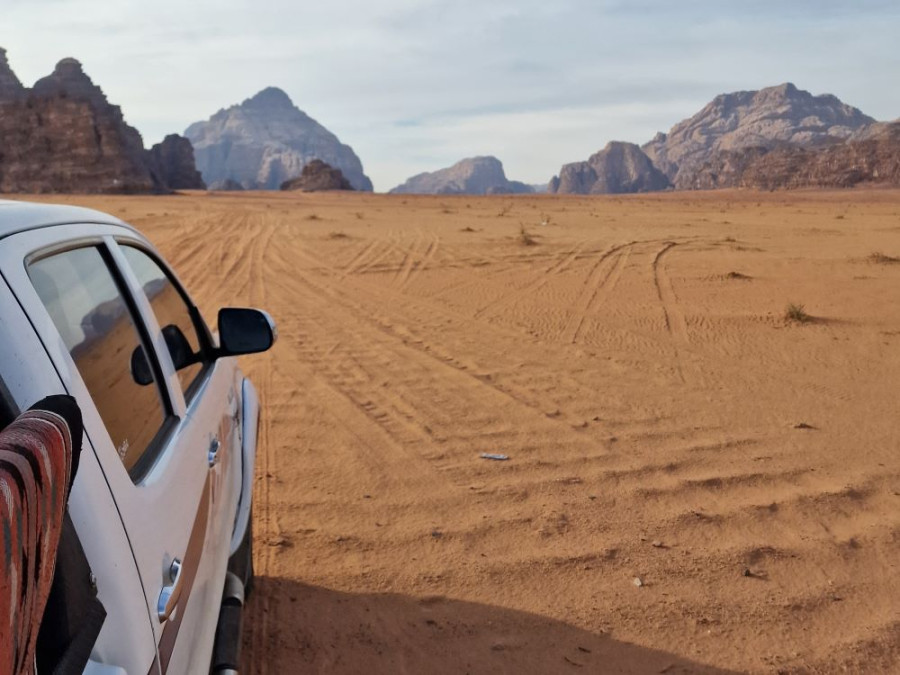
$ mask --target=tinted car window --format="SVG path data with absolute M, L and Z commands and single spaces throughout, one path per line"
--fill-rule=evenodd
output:
M 203 367 L 200 343 L 196 329 L 189 312 L 187 304 L 169 277 L 153 259 L 140 249 L 123 245 L 121 249 L 132 268 L 150 303 L 167 344 L 183 390 L 187 399 L 192 384 L 195 382 Z
M 86 247 L 57 254 L 31 263 L 28 272 L 34 286 L 60 334 L 82 377 L 106 426 L 115 447 L 127 470 L 131 473 L 162 426 L 165 416 L 160 393 L 150 374 L 150 383 L 145 385 L 136 383 L 132 373 L 132 361 L 137 359 L 147 363 L 136 325 L 126 302 L 105 260 L 96 247 Z

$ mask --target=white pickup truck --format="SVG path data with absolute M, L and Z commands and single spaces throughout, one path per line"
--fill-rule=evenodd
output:
M 276 338 L 275 326 L 264 311 L 236 308 L 219 310 L 217 337 L 209 330 L 195 304 L 156 250 L 139 232 L 114 217 L 82 208 L 0 201 L 0 428 L 39 398 L 63 392 L 76 398 L 84 417 L 84 448 L 69 502 L 69 515 L 92 573 L 91 581 L 106 613 L 83 672 L 95 674 L 237 673 L 242 599 L 252 576 L 251 504 L 259 410 L 258 393 L 237 367 L 235 355 L 267 350 Z

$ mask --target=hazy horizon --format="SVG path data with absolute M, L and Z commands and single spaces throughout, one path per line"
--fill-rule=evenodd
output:
M 12 67 L 26 87 L 50 72 L 61 57 L 74 56 L 150 146 L 168 133 L 183 133 L 187 126 L 273 85 L 284 90 L 299 107 L 356 150 L 377 191 L 386 191 L 418 173 L 440 169 L 470 155 L 498 156 L 511 180 L 544 184 L 566 162 L 582 160 L 613 139 L 642 143 L 700 109 L 717 94 L 766 87 L 789 81 L 814 94 L 830 93 L 881 121 L 900 118 L 900 91 L 894 86 L 900 58 L 893 45 L 900 30 L 900 5 L 875 0 L 848 7 L 838 2 L 805 0 L 786 6 L 767 0 L 727 8 L 708 0 L 671 5 L 655 0 L 633 2 L 572 0 L 549 4 L 530 1 L 489 3 L 397 0 L 373 4 L 352 0 L 336 7 L 280 0 L 256 6 L 242 0 L 180 4 L 162 0 L 150 8 L 131 0 L 112 8 L 98 0 L 11 0 L 5 20 L 16 29 L 0 37 Z

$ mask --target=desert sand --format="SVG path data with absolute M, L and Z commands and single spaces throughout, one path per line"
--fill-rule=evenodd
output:
M 172 263 L 210 321 L 222 305 L 265 307 L 278 321 L 280 340 L 270 353 L 242 359 L 265 401 L 254 508 L 256 583 L 245 620 L 245 673 L 550 673 L 897 672 L 900 668 L 900 265 L 871 255 L 900 256 L 900 191 L 770 193 L 724 192 L 617 197 L 425 197 L 352 194 L 204 193 L 167 197 L 64 197 L 119 215 L 144 231 Z M 807 322 L 784 318 L 789 303 L 804 305 Z M 504 454 L 507 461 L 483 459 L 481 453 Z

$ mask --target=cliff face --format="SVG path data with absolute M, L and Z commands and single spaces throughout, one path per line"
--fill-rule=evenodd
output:
M 857 140 L 850 140 L 825 147 L 811 149 L 785 145 L 769 150 L 757 147 L 717 153 L 695 172 L 695 185 L 700 188 L 741 187 L 768 190 L 814 187 L 823 188 L 844 188 L 863 183 L 900 185 L 900 122 L 875 124 L 870 131 L 854 136 Z
M 349 146 L 342 144 L 336 136 L 296 107 L 282 90 L 269 87 L 242 103 L 220 111 L 206 121 L 193 124 L 184 133 L 193 145 L 198 168 L 211 188 L 218 188 L 230 180 L 247 189 L 278 189 L 283 182 L 300 175 L 304 166 L 313 159 L 319 159 L 340 170 L 356 189 L 372 191 L 372 183 L 364 173 L 360 160 Z
M 145 152 L 140 134 L 125 122 L 120 108 L 109 103 L 103 92 L 84 72 L 80 63 L 72 58 L 61 59 L 52 74 L 39 80 L 31 90 L 23 87 L 8 65 L 5 51 L 0 48 L 0 192 L 140 193 L 169 191 L 169 178 L 179 181 L 193 166 L 184 146 L 173 152 L 171 142 L 150 153 Z
M 303 169 L 299 177 L 286 181 L 280 186 L 280 190 L 315 191 L 346 190 L 353 190 L 352 186 L 339 169 L 336 169 L 317 159 L 309 162 Z
M 166 136 L 162 142 L 154 145 L 148 152 L 148 157 L 151 173 L 158 184 L 164 185 L 173 190 L 188 189 L 205 190 L 206 186 L 199 172 L 196 168 L 193 148 L 189 140 L 176 134 L 171 134 Z
M 551 192 L 574 194 L 614 194 L 665 190 L 670 184 L 665 175 L 655 167 L 649 157 L 635 144 L 618 142 L 611 142 L 602 150 L 591 156 L 587 161 L 569 164 L 563 166 L 558 177 L 551 181 L 550 188 Z
M 137 131 L 125 123 L 119 107 L 108 103 L 104 94 L 83 71 L 75 59 L 62 59 L 51 75 L 38 81 L 33 89 L 17 96 L 0 101 L 0 192 L 149 192 L 164 188 L 154 183 L 147 165 L 141 138 Z
M 706 163 L 711 161 L 716 153 L 754 148 L 771 149 L 783 146 L 811 148 L 842 142 L 872 123 L 873 119 L 831 95 L 814 96 L 787 83 L 757 91 L 744 91 L 718 96 L 694 116 L 675 125 L 668 134 L 660 134 L 642 147 L 644 151 L 677 188 L 687 189 L 700 187 L 706 178 L 698 179 L 695 174 Z
M 532 193 L 533 189 L 521 182 L 508 180 L 503 169 L 502 163 L 493 156 L 484 156 L 464 159 L 450 167 L 433 172 L 422 173 L 412 177 L 403 184 L 392 189 L 390 193 L 405 194 L 468 194 L 475 195 Z
M 8 61 L 5 48 L 0 48 L 0 102 L 17 100 L 25 96 L 26 90 L 10 67 Z

